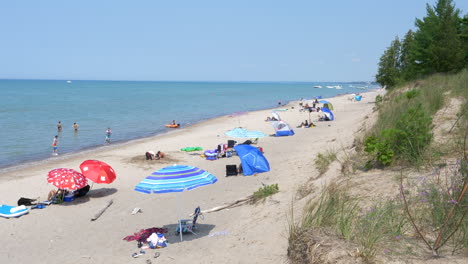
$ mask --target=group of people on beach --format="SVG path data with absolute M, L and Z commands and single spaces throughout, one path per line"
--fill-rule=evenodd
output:
M 53 150 L 52 154 L 54 155 L 58 155 L 58 142 L 59 144 L 58 138 L 59 136 L 57 135 L 55 136 L 54 137 L 52 143 Z M 105 132 L 105 142 L 108 144 L 110 144 L 111 140 L 112 131 L 109 126 Z M 63 129 L 61 120 L 60 122 L 59 120 L 57 124 L 57 129 L 59 133 L 61 133 Z M 79 126 L 76 121 L 72 126 L 73 129 L 76 134 L 78 131 Z

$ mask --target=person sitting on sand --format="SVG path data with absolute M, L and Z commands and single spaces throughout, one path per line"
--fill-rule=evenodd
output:
M 50 201 L 54 202 L 63 201 L 63 197 L 66 195 L 67 191 L 62 189 L 57 189 L 59 190 L 52 190 L 48 193 L 48 197 L 47 200 Z
M 158 160 L 166 157 L 166 154 L 160 151 L 158 151 L 155 156 L 156 159 Z
M 155 159 L 156 155 L 154 151 L 148 151 L 145 153 L 146 159 L 147 160 L 151 160 Z
M 268 121 L 266 122 L 271 121 L 271 118 L 269 117 L 267 117 L 265 121 Z
M 71 192 L 63 189 L 59 189 L 57 190 L 51 190 L 48 194 L 48 201 L 51 201 L 55 203 L 61 203 L 66 195 L 70 193 Z M 91 186 L 87 185 L 83 187 L 72 192 L 75 197 L 82 197 L 86 195 L 89 191 Z

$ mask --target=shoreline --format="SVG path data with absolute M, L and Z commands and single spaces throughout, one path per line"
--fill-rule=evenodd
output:
M 164 137 L 165 135 L 175 133 L 183 129 L 187 129 L 193 126 L 202 125 L 206 122 L 210 122 L 220 118 L 227 117 L 231 114 L 226 114 L 206 119 L 202 119 L 196 122 L 180 128 L 174 131 L 157 132 L 148 136 L 144 136 L 130 139 L 117 141 L 108 146 L 104 144 L 84 147 L 75 151 L 65 152 L 56 156 L 49 155 L 48 157 L 44 156 L 36 159 L 26 160 L 19 164 L 0 166 L 0 182 L 3 174 L 6 173 L 10 173 L 18 170 L 27 169 L 34 166 L 38 166 L 52 163 L 74 158 L 78 156 L 96 151 L 104 151 L 110 149 L 122 147 L 128 144 L 134 143 L 138 143 L 145 140 L 154 140 L 160 137 Z M 248 111 L 244 113 L 252 113 L 260 111 L 273 110 L 277 109 L 277 106 L 272 108 L 267 108 Z M 324 97 L 329 99 L 349 95 L 352 93 L 344 93 L 346 94 L 341 94 L 331 97 Z M 297 101 L 287 101 L 282 107 L 288 106 L 290 104 L 299 102 Z M 362 95 L 379 89 L 371 89 L 361 93 Z M 308 99 L 309 101 L 314 99 Z

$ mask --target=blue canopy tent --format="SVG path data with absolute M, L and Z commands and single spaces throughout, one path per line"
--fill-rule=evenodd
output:
M 267 160 L 258 148 L 248 145 L 239 144 L 233 147 L 240 158 L 242 166 L 243 172 L 245 176 L 252 175 L 256 173 L 267 172 L 271 169 Z

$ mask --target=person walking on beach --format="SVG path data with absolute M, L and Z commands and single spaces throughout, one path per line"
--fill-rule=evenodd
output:
M 76 122 L 73 124 L 73 128 L 75 132 L 78 132 L 78 128 L 79 126 Z
M 110 137 L 111 139 L 112 132 L 110 128 L 109 127 L 106 131 L 106 143 L 108 143 L 109 145 L 110 141 Z
M 58 135 L 56 135 L 53 139 L 52 145 L 53 149 L 53 153 L 51 154 L 56 155 L 58 155 Z
M 58 131 L 58 132 L 62 132 L 62 125 L 61 121 L 58 121 L 57 127 Z

